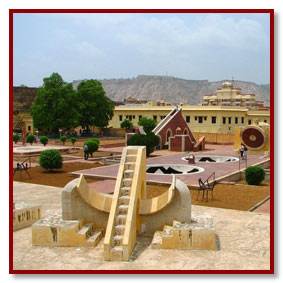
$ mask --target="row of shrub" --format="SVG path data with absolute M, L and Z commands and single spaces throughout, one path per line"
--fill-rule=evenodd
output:
M 32 145 L 36 140 L 36 139 L 35 135 L 31 134 L 28 134 L 26 138 L 27 143 L 30 143 Z M 45 147 L 48 142 L 48 137 L 46 136 L 42 136 L 39 141 L 41 142 Z M 14 141 L 16 145 L 19 140 L 20 140 L 20 136 L 17 133 L 13 134 L 13 143 Z M 60 139 L 63 144 L 63 146 L 68 138 L 67 137 L 67 136 L 61 136 Z M 77 140 L 77 138 L 75 137 L 71 137 L 70 140 L 73 146 Z
M 41 152 L 39 159 L 39 163 L 41 167 L 47 170 L 52 171 L 54 170 L 52 169 L 58 169 L 62 168 L 63 164 L 63 159 L 61 154 L 58 150 L 52 149 L 51 149 Z M 91 139 L 83 143 L 88 145 L 88 150 L 89 154 L 93 155 L 93 152 L 97 151 L 99 144 L 99 140 L 95 138 L 91 138 Z M 44 136 L 45 137 L 41 137 L 40 141 L 45 145 L 47 143 L 48 139 L 48 138 Z

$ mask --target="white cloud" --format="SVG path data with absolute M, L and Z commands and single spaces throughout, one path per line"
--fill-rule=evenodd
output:
M 97 48 L 91 43 L 87 41 L 82 41 L 80 42 L 74 43 L 72 47 L 70 48 L 75 52 L 80 54 L 77 54 L 81 56 L 92 57 L 101 57 L 103 54 L 102 50 L 101 50 L 98 48 Z
M 239 48 L 245 50 L 250 49 L 254 50 L 262 47 L 262 44 L 268 45 L 268 38 L 265 34 L 262 26 L 257 21 L 246 19 L 241 19 L 238 21 L 232 18 L 211 14 L 206 17 L 199 25 L 192 28 L 183 21 L 174 17 L 170 17 L 166 20 L 153 17 L 149 19 L 145 18 L 139 20 L 126 27 L 118 28 L 117 37 L 123 44 L 135 47 L 140 51 L 144 50 L 147 54 L 149 49 L 156 52 L 163 46 L 166 46 L 170 52 L 183 47 L 191 49 L 201 47 L 207 47 L 216 46 L 214 47 Z

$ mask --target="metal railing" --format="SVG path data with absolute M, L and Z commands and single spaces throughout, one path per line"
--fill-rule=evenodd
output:
M 239 157 L 239 172 L 241 169 L 241 164 L 245 164 L 245 169 L 247 166 L 247 162 L 248 158 L 247 157 L 247 153 L 243 158 L 240 154 Z

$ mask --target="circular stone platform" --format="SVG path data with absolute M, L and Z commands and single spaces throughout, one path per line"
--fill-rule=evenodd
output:
M 218 163 L 231 162 L 235 162 L 239 161 L 239 158 L 230 156 L 223 156 L 205 155 L 198 155 L 200 156 L 195 156 L 195 162 L 209 162 L 214 163 L 212 162 Z M 182 158 L 182 160 L 187 161 L 189 160 L 189 156 L 186 156 Z
M 155 164 L 153 165 L 147 165 L 146 168 L 146 172 L 147 174 L 162 175 L 178 174 L 182 175 L 187 174 L 194 174 L 199 173 L 204 171 L 204 169 L 200 167 L 190 165 L 170 164 L 165 164 L 167 165 L 161 164 Z

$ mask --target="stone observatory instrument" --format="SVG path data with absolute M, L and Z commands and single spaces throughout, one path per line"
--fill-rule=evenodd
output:
M 257 126 L 248 126 L 241 130 L 240 135 L 242 143 L 246 145 L 248 148 L 253 149 L 259 149 L 263 147 L 265 145 L 266 141 L 267 138 L 266 133 L 263 129 Z

